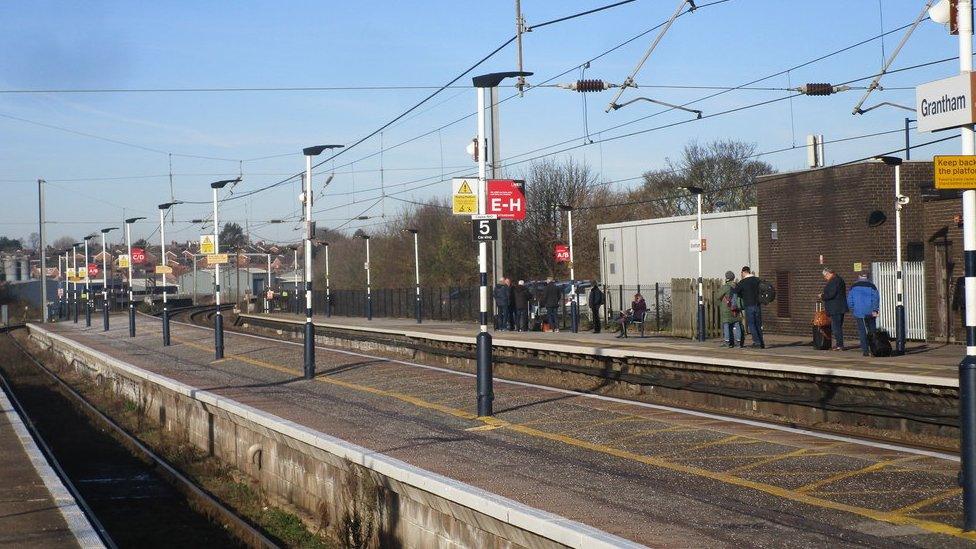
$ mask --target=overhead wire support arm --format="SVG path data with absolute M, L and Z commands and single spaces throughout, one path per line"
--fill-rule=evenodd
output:
M 694 0 L 680 0 L 680 1 L 675 11 L 664 25 L 652 43 L 631 73 L 622 83 L 619 90 L 608 106 L 605 110 L 607 113 L 618 108 L 617 102 L 628 87 L 637 87 L 634 82 L 636 76 L 677 18 L 684 12 L 686 4 L 690 6 L 688 11 L 694 11 L 697 7 Z
M 637 98 L 618 104 L 614 103 L 611 105 L 613 110 L 618 109 L 638 101 L 646 101 L 663 106 L 692 113 L 696 115 L 697 119 L 701 119 L 703 115 L 702 110 L 693 109 L 670 103 L 645 97 L 637 97 Z
M 865 92 L 852 111 L 852 115 L 864 114 L 880 105 L 866 109 L 862 108 L 864 104 L 872 92 L 876 89 L 883 89 L 880 85 L 880 81 L 888 71 L 897 56 L 917 27 L 928 17 L 927 14 L 935 0 L 927 0 L 917 18 L 909 27 L 899 43 L 887 60 L 879 73 L 875 77 L 868 86 Z

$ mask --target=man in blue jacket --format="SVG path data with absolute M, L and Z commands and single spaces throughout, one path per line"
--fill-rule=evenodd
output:
M 880 295 L 875 285 L 868 280 L 868 275 L 863 273 L 858 276 L 858 280 L 853 284 L 847 296 L 848 305 L 855 319 L 858 330 L 862 352 L 863 356 L 869 356 L 868 335 L 876 330 L 876 320 L 879 314 L 880 302 Z

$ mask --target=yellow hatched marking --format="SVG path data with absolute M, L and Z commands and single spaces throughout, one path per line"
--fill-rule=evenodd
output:
M 693 428 L 689 428 L 682 426 L 675 425 L 669 427 L 653 429 L 642 430 L 630 435 L 615 439 L 611 442 L 617 444 L 637 438 L 650 435 L 667 432 L 675 433 L 680 432 L 689 432 L 698 431 L 701 429 Z
M 809 450 L 804 448 L 787 453 L 771 456 L 761 460 L 730 469 L 725 472 L 728 474 L 735 474 L 778 461 L 803 455 Z
M 624 450 L 563 435 L 539 430 L 525 425 L 514 424 L 491 417 L 479 417 L 472 413 L 428 402 L 413 396 L 329 378 L 316 377 L 315 380 L 371 394 L 389 397 L 426 409 L 438 411 L 450 416 L 468 420 L 480 421 L 487 425 L 497 426 L 528 436 L 552 441 L 679 473 L 708 479 L 739 487 L 753 490 L 784 499 L 821 508 L 850 513 L 867 518 L 893 524 L 912 525 L 932 533 L 943 534 L 976 541 L 976 532 L 968 532 L 950 525 L 898 513 L 865 508 L 828 500 L 801 492 L 738 477 L 732 475 L 668 461 L 658 457 L 642 455 Z M 227 356 L 249 364 L 260 366 L 294 375 L 296 372 L 271 363 L 238 355 Z M 891 463 L 905 461 L 918 456 L 878 463 L 878 470 Z M 183 342 L 189 346 L 209 352 L 211 348 L 187 342 Z
M 820 487 L 840 480 L 873 472 L 880 470 L 893 464 L 914 460 L 919 458 L 919 456 L 909 456 L 901 458 L 876 462 L 868 466 L 855 470 L 843 472 L 797 488 L 795 490 L 799 492 L 810 492 Z
M 941 493 L 919 501 L 915 503 L 895 510 L 894 513 L 899 514 L 904 514 L 921 509 L 962 493 L 962 488 L 954 488 Z

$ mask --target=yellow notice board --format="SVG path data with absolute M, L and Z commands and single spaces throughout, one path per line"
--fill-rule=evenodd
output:
M 223 264 L 229 263 L 228 254 L 211 254 L 206 256 L 206 261 L 208 265 Z
M 478 180 L 469 178 L 454 178 L 452 181 L 452 211 L 453 215 L 470 215 L 478 213 L 478 202 L 476 193 L 478 186 Z
M 215 253 L 215 248 L 214 237 L 211 235 L 201 235 L 200 240 L 200 253 L 209 255 Z
M 934 170 L 934 183 L 936 189 L 976 189 L 976 156 L 960 155 L 938 155 L 933 158 Z

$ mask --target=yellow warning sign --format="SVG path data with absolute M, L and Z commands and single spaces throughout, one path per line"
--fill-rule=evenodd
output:
M 171 267 L 164 265 L 156 265 L 155 270 L 156 274 L 172 274 L 173 270 Z
M 976 189 L 976 156 L 944 155 L 938 155 L 933 157 L 934 169 L 934 185 L 936 189 Z
M 208 265 L 223 264 L 229 263 L 228 254 L 211 254 L 206 256 L 206 261 Z
M 474 189 L 477 189 L 477 181 L 465 178 L 456 178 L 452 180 L 452 211 L 453 215 L 470 215 L 478 213 L 478 199 Z
M 214 238 L 213 235 L 201 235 L 200 240 L 200 253 L 205 255 L 214 254 L 215 252 Z
M 130 265 L 130 260 L 128 254 L 120 254 L 117 259 L 119 268 L 124 269 L 128 268 Z

